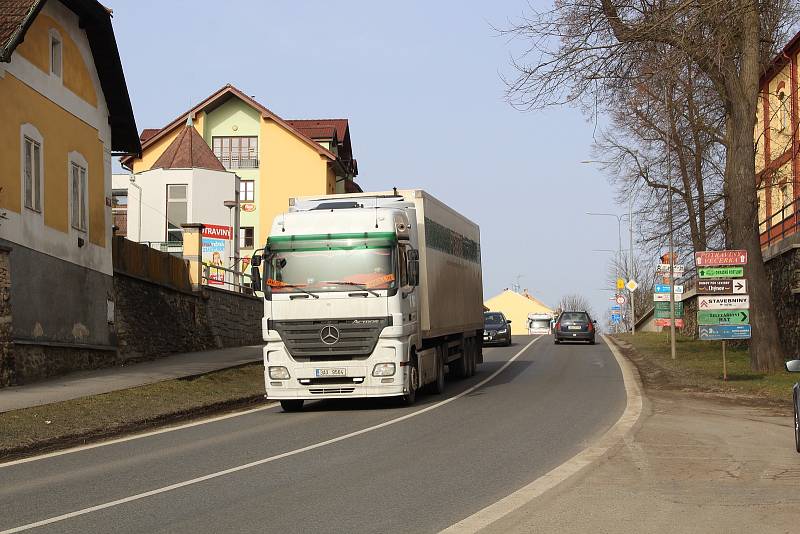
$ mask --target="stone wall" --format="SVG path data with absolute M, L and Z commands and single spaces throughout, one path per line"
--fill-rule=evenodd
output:
M 11 277 L 9 256 L 10 250 L 8 247 L 0 246 L 0 387 L 6 386 L 12 384 L 14 380 L 14 370 L 15 366 L 13 357 L 11 304 L 10 299 Z
M 793 357 L 800 354 L 800 294 L 796 295 L 791 292 L 794 271 L 800 269 L 800 248 L 791 247 L 771 257 L 765 263 L 768 275 L 770 279 L 773 301 L 775 307 L 784 354 L 788 357 Z

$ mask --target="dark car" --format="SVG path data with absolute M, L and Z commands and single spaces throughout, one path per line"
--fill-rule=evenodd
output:
M 584 341 L 594 345 L 595 342 L 596 324 L 586 311 L 566 311 L 561 313 L 555 325 L 554 332 L 554 343 L 558 344 L 564 341 Z
M 510 327 L 511 321 L 506 319 L 503 313 L 499 312 L 484 312 L 484 328 L 483 341 L 484 345 L 493 344 L 498 344 L 507 346 L 511 346 L 511 329 Z
M 795 439 L 796 445 L 796 449 L 800 454 L 800 382 L 794 384 L 793 389 L 794 424 Z M 800 372 L 800 360 L 793 360 L 786 362 L 785 366 L 787 371 L 792 372 Z

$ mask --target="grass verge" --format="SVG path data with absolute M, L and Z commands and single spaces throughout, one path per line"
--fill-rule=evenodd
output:
M 192 377 L 164 381 L 148 385 L 29 408 L 0 413 L 0 459 L 4 460 L 28 454 L 82 443 L 122 433 L 140 430 L 192 416 L 264 402 L 263 366 L 259 363 L 216 371 Z
M 723 382 L 722 348 L 720 342 L 701 341 L 679 336 L 676 340 L 677 360 L 671 360 L 669 333 L 654 333 L 620 334 L 612 337 L 623 343 L 623 350 L 627 346 L 636 349 L 634 353 L 626 353 L 639 368 L 642 379 L 647 387 L 658 389 L 682 389 L 712 393 L 720 396 L 752 401 L 757 404 L 786 405 L 791 404 L 792 386 L 798 377 L 785 372 L 768 374 L 751 370 L 747 350 L 729 348 L 726 352 L 728 380 Z

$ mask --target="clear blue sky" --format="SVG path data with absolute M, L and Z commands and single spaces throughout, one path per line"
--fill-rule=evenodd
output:
M 490 25 L 503 25 L 526 10 L 527 0 L 464 1 L 391 3 L 370 1 L 325 2 L 288 0 L 219 2 L 203 0 L 110 0 L 116 34 L 139 129 L 160 126 L 228 82 L 238 87 L 284 118 L 348 118 L 360 173 L 357 180 L 365 191 L 417 187 L 427 190 L 481 225 L 485 292 L 488 297 L 511 285 L 519 274 L 522 286 L 551 306 L 565 293 L 578 292 L 590 299 L 598 316 L 607 307 L 609 293 L 596 290 L 606 285 L 606 254 L 590 252 L 592 248 L 609 249 L 617 247 L 617 222 L 611 218 L 585 216 L 586 211 L 619 211 L 606 178 L 590 165 L 579 163 L 589 158 L 594 126 L 573 107 L 552 108 L 544 112 L 518 112 L 504 101 L 501 74 L 512 74 L 508 56 L 518 46 L 497 35 Z

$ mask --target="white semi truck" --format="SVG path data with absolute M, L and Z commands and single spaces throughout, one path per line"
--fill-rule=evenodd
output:
M 401 397 L 406 404 L 414 403 L 418 389 L 427 385 L 433 392 L 443 392 L 445 371 L 462 378 L 471 377 L 482 360 L 483 300 L 479 226 L 420 189 L 378 193 L 364 193 L 301 198 L 291 201 L 289 211 L 276 217 L 265 247 L 251 259 L 253 288 L 264 292 L 265 313 L 263 323 L 266 398 L 279 400 L 285 411 L 300 410 L 306 400 L 329 398 Z

